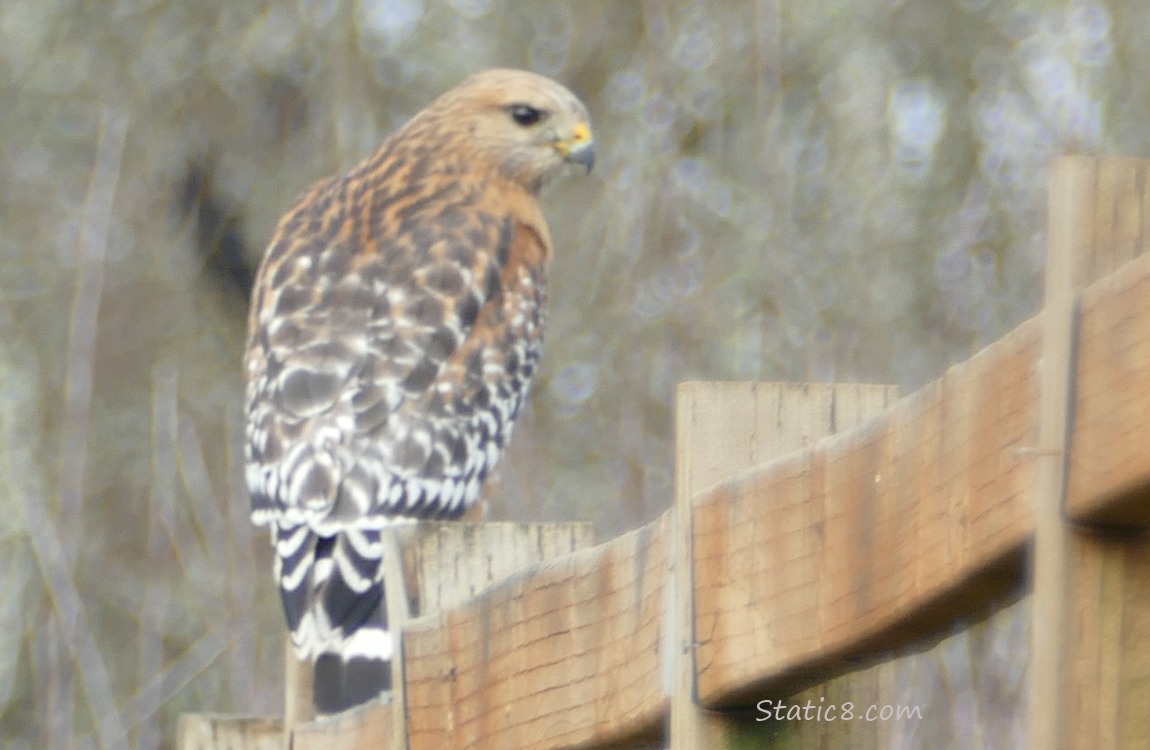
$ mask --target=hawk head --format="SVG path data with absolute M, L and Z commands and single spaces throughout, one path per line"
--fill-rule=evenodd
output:
M 506 69 L 492 69 L 475 74 L 436 100 L 426 111 L 428 115 L 448 118 L 465 148 L 494 167 L 506 178 L 534 193 L 556 177 L 572 168 L 590 172 L 594 162 L 594 147 L 587 108 L 571 91 L 549 78 L 525 71 Z

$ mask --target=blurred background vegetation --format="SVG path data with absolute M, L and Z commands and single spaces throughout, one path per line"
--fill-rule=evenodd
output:
M 1137 0 L 664 0 L 551 2 L 392 0 L 0 0 L 0 656 L 0 746 L 7 748 L 169 748 L 181 710 L 276 713 L 280 706 L 282 627 L 266 540 L 249 525 L 240 467 L 241 357 L 249 275 L 280 213 L 309 182 L 352 164 L 433 97 L 477 69 L 497 65 L 529 68 L 558 78 L 582 96 L 592 110 L 600 162 L 592 178 L 559 185 L 544 198 L 556 244 L 549 339 L 540 377 L 491 503 L 491 518 L 594 520 L 602 539 L 656 517 L 671 502 L 672 388 L 684 378 L 896 382 L 908 393 L 1038 311 L 1040 305 L 1046 161 L 1061 151 L 1150 154 L 1150 6 Z M 1024 728 L 1026 602 L 899 664 L 899 688 L 925 719 L 891 727 L 891 748 L 1018 747 Z

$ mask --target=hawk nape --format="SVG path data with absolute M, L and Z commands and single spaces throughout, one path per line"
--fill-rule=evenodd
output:
M 481 487 L 507 443 L 515 419 L 535 374 L 542 344 L 550 237 L 535 195 L 547 182 L 571 169 L 590 170 L 594 159 L 587 109 L 570 91 L 550 79 L 523 71 L 489 69 L 436 99 L 345 175 L 321 181 L 302 194 L 280 222 L 256 276 L 246 352 L 246 472 L 255 523 L 269 525 L 276 553 L 275 572 L 297 654 L 315 662 L 315 702 L 319 712 L 331 713 L 365 702 L 389 687 L 392 641 L 387 624 L 381 560 L 381 529 L 395 520 L 456 518 L 478 499 Z

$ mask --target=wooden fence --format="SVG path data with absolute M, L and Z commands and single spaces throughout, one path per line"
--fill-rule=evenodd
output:
M 785 696 L 851 671 L 873 654 L 929 642 L 954 623 L 984 614 L 1007 594 L 1033 588 L 1029 737 L 1032 748 L 1121 748 L 1150 746 L 1150 564 L 1150 295 L 1150 162 L 1066 156 L 1051 165 L 1046 296 L 1043 311 L 938 380 L 900 400 L 884 386 L 684 383 L 677 393 L 676 496 L 673 509 L 649 525 L 594 547 L 584 526 L 513 527 L 518 543 L 480 527 L 429 527 L 404 543 L 410 584 L 423 611 L 402 628 L 402 684 L 393 701 L 310 722 L 295 697 L 284 720 L 188 715 L 180 721 L 180 750 L 295 748 L 515 749 L 648 747 L 717 748 L 729 746 L 734 709 L 769 695 Z M 442 552 L 486 564 L 478 583 L 495 582 L 475 597 L 467 589 L 429 604 L 437 573 L 413 574 Z M 514 547 L 541 559 L 501 581 L 490 562 Z M 834 746 L 870 747 L 873 725 L 839 723 Z M 464 561 L 449 578 L 463 576 L 478 563 Z M 423 552 L 428 537 L 437 537 L 439 552 Z M 482 540 L 488 532 L 502 539 L 488 548 Z

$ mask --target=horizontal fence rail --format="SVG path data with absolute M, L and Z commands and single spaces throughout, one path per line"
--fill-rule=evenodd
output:
M 678 390 L 677 507 L 646 526 L 594 547 L 582 532 L 549 559 L 505 572 L 427 609 L 403 628 L 403 700 L 363 707 L 345 715 L 285 726 L 282 721 L 190 715 L 181 720 L 180 750 L 270 747 L 286 739 L 299 749 L 383 747 L 401 717 L 410 750 L 598 748 L 640 746 L 699 747 L 723 720 L 710 711 L 750 705 L 763 694 L 787 695 L 853 669 L 875 652 L 928 643 L 957 622 L 985 614 L 1007 594 L 1024 592 L 1038 509 L 1053 502 L 1060 527 L 1039 533 L 1064 535 L 1054 567 L 1038 565 L 1034 585 L 1049 601 L 1068 603 L 1058 655 L 1038 653 L 1050 645 L 1036 639 L 1032 680 L 1046 705 L 1032 710 L 1031 737 L 1068 737 L 1035 747 L 1134 747 L 1150 741 L 1143 717 L 1150 714 L 1150 649 L 1139 635 L 1150 631 L 1150 550 L 1139 533 L 1150 521 L 1150 259 L 1142 250 L 1150 223 L 1150 172 L 1145 161 L 1069 157 L 1058 162 L 1051 191 L 1061 195 L 1071 179 L 1074 211 L 1050 224 L 1073 237 L 1064 251 L 1083 259 L 1065 308 L 1072 315 L 1059 361 L 1043 334 L 1061 329 L 1039 315 L 905 399 L 886 386 L 684 383 Z M 443 525 L 429 530 L 447 550 L 475 536 L 471 527 Z M 1061 398 L 1068 414 L 1052 442 L 1042 414 Z M 496 555 L 471 543 L 469 555 Z M 1063 386 L 1050 368 L 1067 367 Z

